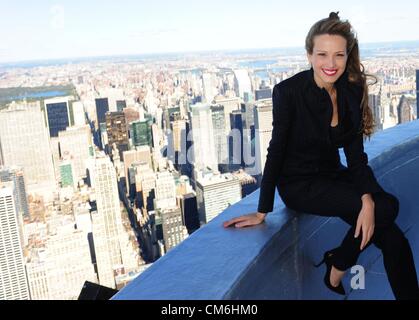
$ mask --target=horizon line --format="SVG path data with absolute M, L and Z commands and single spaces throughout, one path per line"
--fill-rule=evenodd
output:
M 23 60 L 5 61 L 4 62 L 0 61 L 0 67 L 4 67 L 23 64 L 34 63 L 39 63 L 44 64 L 50 62 L 56 62 L 66 60 L 74 60 L 95 59 L 118 58 L 130 57 L 145 56 L 170 55 L 181 54 L 200 54 L 217 52 L 228 53 L 243 51 L 271 50 L 290 49 L 303 49 L 304 51 L 304 46 L 284 46 L 280 47 L 248 48 L 222 49 L 211 49 L 199 50 L 177 51 L 166 51 L 146 53 L 115 54 L 101 55 L 63 57 L 55 58 L 46 58 L 27 60 L 28 59 Z M 409 42 L 419 42 L 419 38 L 415 40 L 406 40 L 371 42 L 367 42 L 359 43 L 360 49 L 363 45 L 384 44 L 394 43 Z

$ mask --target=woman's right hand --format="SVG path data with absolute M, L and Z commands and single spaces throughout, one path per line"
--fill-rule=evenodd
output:
M 266 215 L 265 213 L 255 212 L 257 213 L 253 213 L 237 217 L 230 220 L 224 222 L 223 225 L 226 228 L 234 224 L 234 227 L 239 228 L 247 226 L 256 225 L 262 223 L 265 219 Z

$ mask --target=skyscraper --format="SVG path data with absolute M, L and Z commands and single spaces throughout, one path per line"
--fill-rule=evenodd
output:
M 154 209 L 154 205 L 156 182 L 156 175 L 153 171 L 148 165 L 143 162 L 136 165 L 131 166 L 130 170 L 134 171 L 135 176 L 134 178 L 135 184 L 131 184 L 133 192 L 131 193 L 135 194 L 136 206 L 138 208 L 144 208 L 149 211 Z M 142 217 L 136 217 L 140 219 Z
M 182 119 L 176 119 L 178 120 L 174 120 L 171 124 L 171 128 L 173 133 L 172 139 L 173 137 L 173 144 L 174 152 L 181 152 L 182 150 L 182 143 L 187 140 L 186 139 L 186 121 Z
M 9 166 L 17 165 L 23 168 L 25 175 L 25 180 L 28 193 L 34 190 L 52 192 L 56 186 L 54 168 L 48 134 L 45 124 L 43 115 L 41 111 L 39 102 L 35 103 L 24 103 L 20 104 L 12 103 L 8 109 L 0 111 L 0 136 L 1 154 L 4 165 Z
M 397 110 L 399 123 L 404 123 L 409 122 L 415 119 L 414 114 L 414 105 L 412 100 L 405 96 L 407 95 L 402 95 L 400 99 L 399 105 L 397 106 Z
M 217 155 L 215 147 L 214 134 L 211 110 L 210 105 L 206 105 L 199 103 L 191 106 L 190 117 L 192 124 L 193 155 L 193 161 L 194 171 L 201 170 L 208 167 L 214 170 L 218 170 L 218 164 L 216 156 Z
M 231 124 L 230 123 L 230 113 L 235 110 L 240 110 L 240 99 L 239 97 L 229 98 L 221 96 L 216 96 L 214 100 L 215 100 L 215 104 L 220 105 L 222 105 L 224 108 L 225 117 L 226 135 L 228 135 L 230 131 Z
M 187 236 L 187 232 L 186 228 L 182 222 L 182 216 L 181 209 L 177 207 L 172 208 L 164 209 L 160 211 L 161 216 L 163 236 L 165 251 L 168 251 L 184 240 Z
M 172 208 L 176 206 L 176 192 L 175 181 L 173 175 L 167 171 L 162 172 L 158 172 L 156 180 L 156 189 L 155 208 Z
M 143 114 L 144 114 L 144 110 L 142 109 L 138 103 L 137 102 L 135 107 L 125 107 L 122 111 L 124 112 L 127 125 L 130 125 L 132 122 L 140 120 L 145 118 Z
M 106 121 L 106 112 L 110 111 L 109 110 L 108 98 L 97 98 L 96 100 L 95 98 L 96 109 L 96 113 L 97 119 L 96 128 L 99 128 L 99 124 L 101 123 L 105 123 Z
M 15 166 L 9 167 L 0 167 L 0 182 L 7 182 L 12 181 L 14 184 L 14 192 L 15 206 L 19 215 L 23 217 L 29 217 L 29 210 L 28 206 L 26 189 L 23 169 Z
M 120 268 L 122 264 L 122 260 L 119 239 L 119 229 L 122 224 L 121 213 L 115 169 L 112 164 L 109 158 L 101 152 L 97 154 L 95 159 L 89 160 L 88 166 L 92 184 L 96 195 L 97 213 L 92 214 L 94 244 L 97 261 L 99 280 L 101 285 L 115 288 L 114 271 Z
M 109 148 L 113 148 L 113 144 L 115 144 L 119 152 L 120 159 L 123 159 L 123 152 L 128 151 L 129 147 L 128 135 L 126 122 L 124 112 L 107 112 L 105 116 L 106 118 L 106 128 Z
M 72 103 L 72 107 L 74 119 L 74 125 L 77 126 L 84 126 L 86 123 L 86 117 L 83 103 L 80 101 L 75 101 L 73 102 Z
M 226 121 L 225 117 L 224 106 L 219 105 L 211 106 L 211 110 L 213 127 L 215 148 L 216 153 L 217 157 L 217 161 L 221 168 L 220 170 L 223 172 L 227 171 L 228 157 L 228 147 L 226 131 Z
M 387 88 L 383 86 L 380 89 L 380 102 L 382 119 L 382 129 L 384 130 L 391 127 L 395 126 L 398 122 L 397 115 L 398 117 L 397 112 L 394 112 L 392 95 L 391 91 Z
M 14 187 L 12 182 L 4 183 L 0 182 L 0 300 L 26 300 L 30 299 L 29 289 L 24 264 L 21 239 L 19 234 L 18 217 L 15 206 L 14 193 Z
M 234 171 L 240 169 L 240 167 L 245 167 L 243 151 L 244 150 L 243 139 L 243 121 L 242 112 L 239 110 L 234 110 L 230 115 L 231 130 L 232 132 L 231 136 L 229 139 L 229 158 L 230 170 Z
M 217 79 L 215 74 L 206 72 L 205 71 L 202 75 L 202 81 L 204 98 L 205 102 L 206 102 L 210 104 L 218 93 L 218 91 L 216 87 L 217 83 Z
M 150 148 L 149 146 L 139 146 L 141 147 L 137 147 L 133 150 L 125 151 L 123 155 L 124 168 L 125 170 L 126 188 L 127 192 L 130 191 L 131 186 L 136 182 L 132 179 L 130 179 L 129 172 L 130 167 L 133 163 L 140 162 L 147 163 L 149 168 L 152 168 L 152 164 Z
M 197 204 L 196 195 L 194 191 L 193 193 L 189 193 L 181 196 L 179 200 L 183 218 L 183 222 L 187 229 L 189 234 L 190 234 L 200 227 L 198 211 Z
M 201 225 L 209 222 L 229 206 L 241 200 L 241 187 L 239 179 L 229 173 L 219 174 L 207 173 L 197 180 L 196 194 Z
M 47 299 L 66 300 L 70 299 L 75 300 L 79 295 L 85 281 L 88 281 L 97 283 L 97 279 L 91 259 L 88 239 L 85 232 L 80 228 L 76 227 L 74 219 L 70 215 L 57 216 L 52 217 L 48 226 L 49 233 L 44 242 L 44 247 L 38 248 L 32 248 L 29 262 L 26 266 L 31 294 L 31 299 Z
M 47 122 L 50 137 L 58 137 L 59 131 L 63 131 L 70 126 L 70 114 L 68 97 L 60 97 L 56 98 L 48 99 L 44 100 L 45 109 Z
M 263 173 L 264 166 L 266 161 L 267 149 L 268 148 L 272 133 L 272 124 L 273 120 L 272 109 L 272 102 L 264 102 L 257 105 L 254 110 L 255 132 L 255 153 L 256 161 L 254 170 L 253 175 L 258 175 Z
M 236 94 L 239 97 L 244 99 L 245 93 L 250 94 L 252 93 L 251 86 L 250 78 L 247 70 L 243 69 L 237 69 L 239 70 L 234 70 L 234 76 L 235 74 L 234 82 Z
M 272 95 L 272 91 L 269 87 L 265 88 L 267 87 L 255 90 L 255 100 L 258 101 L 258 100 L 271 99 Z
M 86 161 L 90 156 L 90 152 L 92 145 L 92 135 L 90 129 L 88 125 L 79 126 L 68 128 L 64 131 L 59 131 L 59 147 L 61 158 L 66 159 L 71 159 L 73 163 L 74 176 L 75 182 L 82 178 L 86 177 Z
M 152 121 L 151 119 L 147 119 L 145 120 L 141 120 L 135 121 L 131 123 L 132 131 L 132 142 L 134 146 L 142 146 L 146 145 L 151 147 L 152 145 L 152 131 L 151 129 Z
M 123 109 L 127 107 L 126 102 L 125 100 L 116 100 L 116 103 L 117 111 L 123 111 Z

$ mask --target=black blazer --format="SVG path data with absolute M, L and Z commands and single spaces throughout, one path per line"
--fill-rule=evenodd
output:
M 348 81 L 347 71 L 334 83 L 337 90 L 338 116 L 339 124 L 343 126 L 343 133 L 337 144 L 332 144 L 330 137 L 329 129 L 333 113 L 333 104 L 326 89 L 318 87 L 314 80 L 314 72 L 312 68 L 309 70 L 303 71 L 275 85 L 272 96 L 273 104 L 273 126 L 272 137 L 268 148 L 266 161 L 261 184 L 258 211 L 265 213 L 273 210 L 275 186 L 281 189 L 281 185 L 296 179 L 303 179 L 330 172 L 336 172 L 343 169 L 348 170 L 360 194 L 379 192 L 381 188 L 377 182 L 372 170 L 368 165 L 368 158 L 363 146 L 363 135 L 361 131 L 362 115 L 360 106 L 363 92 L 363 88 Z M 348 169 L 341 164 L 338 148 L 344 147 L 344 151 L 347 161 Z

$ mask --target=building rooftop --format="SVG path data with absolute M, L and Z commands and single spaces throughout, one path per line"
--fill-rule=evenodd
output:
M 381 252 L 375 246 L 371 246 L 362 253 L 358 263 L 366 268 L 365 290 L 349 290 L 351 273 L 347 272 L 344 278 L 344 283 L 347 293 L 344 297 L 336 295 L 325 287 L 323 283 L 324 268 L 314 268 L 313 264 L 321 260 L 323 252 L 340 243 L 348 228 L 346 224 L 338 218 L 321 217 L 293 211 L 285 207 L 276 193 L 274 211 L 267 216 L 265 223 L 248 228 L 223 228 L 222 223 L 227 220 L 240 215 L 256 211 L 260 189 L 228 208 L 162 257 L 114 296 L 113 300 L 130 299 L 161 300 L 248 299 L 394 299 L 384 269 Z M 369 162 L 379 182 L 385 190 L 397 196 L 400 201 L 400 211 L 396 222 L 406 234 L 416 258 L 416 267 L 419 267 L 419 241 L 418 222 L 419 198 L 416 193 L 419 188 L 419 119 L 376 133 L 370 141 L 365 141 L 365 149 L 369 156 Z M 346 164 L 343 150 L 340 150 L 342 163 Z

